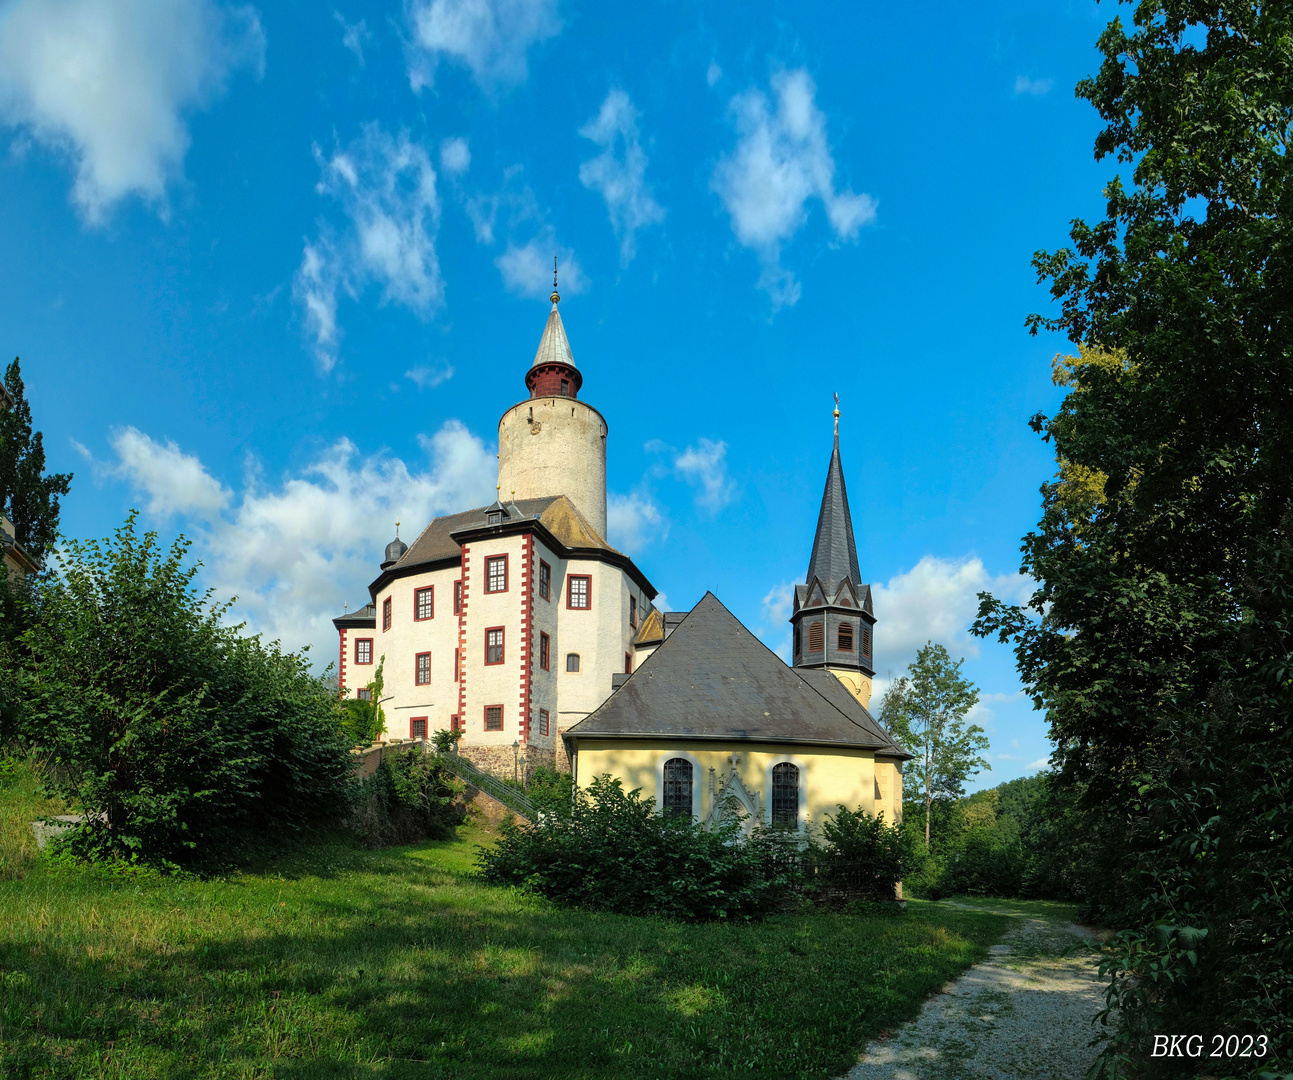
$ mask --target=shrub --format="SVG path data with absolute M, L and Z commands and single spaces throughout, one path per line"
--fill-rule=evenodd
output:
M 493 849 L 479 849 L 478 874 L 488 882 L 520 886 L 558 902 L 586 908 L 635 915 L 654 915 L 688 921 L 757 917 L 771 908 L 783 893 L 784 881 L 765 871 L 763 853 L 758 844 L 745 842 L 735 820 L 708 830 L 687 815 L 658 815 L 653 799 L 642 799 L 639 791 L 625 792 L 620 780 L 600 777 L 573 798 L 569 815 L 547 814 L 533 826 L 504 821 L 502 838 Z
M 12 681 L 14 696 L 0 736 L 37 751 L 52 764 L 46 786 L 88 816 L 67 841 L 78 854 L 126 856 L 154 863 L 200 867 L 224 864 L 257 837 L 280 840 L 304 826 L 334 818 L 353 796 L 352 761 L 334 696 L 301 658 L 224 624 L 226 609 L 191 587 L 196 568 L 182 566 L 188 542 L 181 538 L 163 555 L 154 532 L 136 537 L 133 514 L 113 538 L 101 543 L 70 543 L 56 556 L 60 572 L 40 585 L 40 616 L 22 636 L 21 664 Z
M 840 804 L 836 814 L 826 816 L 820 829 L 825 843 L 818 856 L 827 888 L 845 889 L 852 894 L 879 899 L 894 899 L 896 885 L 914 865 L 910 843 L 900 825 L 885 825 L 883 812 L 873 816 L 862 810 L 852 811 Z
M 554 813 L 563 817 L 569 817 L 573 803 L 573 777 L 571 773 L 558 771 L 547 766 L 539 766 L 532 771 L 526 794 L 540 810 Z
M 376 770 L 362 782 L 350 823 L 363 841 L 370 847 L 409 843 L 424 839 L 446 839 L 452 837 L 454 827 L 462 821 L 461 806 L 455 802 L 464 788 L 447 769 L 439 756 L 423 752 L 419 745 L 379 762 Z

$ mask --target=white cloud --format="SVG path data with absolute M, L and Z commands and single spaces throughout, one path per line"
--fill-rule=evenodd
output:
M 455 373 L 454 367 L 448 364 L 437 369 L 427 365 L 421 365 L 405 372 L 405 377 L 409 379 L 422 390 L 434 388 L 449 380 Z
M 362 18 L 354 24 L 349 23 L 339 11 L 333 10 L 334 17 L 343 29 L 342 45 L 353 53 L 362 67 L 364 63 L 363 46 L 372 39 L 372 35 L 366 25 L 366 20 Z
M 446 174 L 452 176 L 459 176 L 466 172 L 470 166 L 471 157 L 468 143 L 466 139 L 461 137 L 445 138 L 441 144 L 440 157 L 441 167 Z
M 624 90 L 612 89 L 602 103 L 598 115 L 579 129 L 580 136 L 592 141 L 602 148 L 602 154 L 581 164 L 578 177 L 584 186 L 601 194 L 606 203 L 611 225 L 620 243 L 621 264 L 627 266 L 636 253 L 635 240 L 637 230 L 664 221 L 665 212 L 654 199 L 645 178 L 647 159 L 640 143 L 637 122 L 639 115 Z M 622 145 L 621 153 L 617 153 L 617 144 Z
M 1042 95 L 1047 93 L 1053 86 L 1053 79 L 1042 79 L 1034 80 L 1021 74 L 1016 80 L 1014 86 L 1015 95 L 1023 94 Z
M 412 38 L 409 54 L 409 81 L 415 92 L 433 84 L 436 68 L 442 57 L 466 66 L 479 84 L 488 90 L 523 82 L 528 75 L 527 52 L 531 46 L 555 36 L 561 29 L 556 0 L 406 0 L 406 10 Z
M 945 645 L 954 657 L 978 655 L 978 641 L 967 633 L 978 612 L 978 592 L 987 591 L 1002 599 L 1020 601 L 1032 593 L 1032 582 L 1017 573 L 992 577 L 977 556 L 952 560 L 926 555 L 910 570 L 894 576 L 885 584 L 873 585 L 873 602 L 877 621 L 875 643 L 876 669 L 899 675 L 914 658 L 916 651 L 928 641 Z
M 716 61 L 711 61 L 706 72 L 706 79 L 707 85 L 711 88 L 716 85 L 722 75 L 722 70 Z
M 373 281 L 383 286 L 383 301 L 399 303 L 425 318 L 434 313 L 443 303 L 443 283 L 435 245 L 440 219 L 440 203 L 436 188 L 436 174 L 426 149 L 410 140 L 406 132 L 392 138 L 376 124 L 368 124 L 361 137 L 326 159 L 316 145 L 315 154 L 323 173 L 316 191 L 333 197 L 342 207 L 346 222 L 339 235 L 325 225 L 317 240 L 305 244 L 302 262 L 294 282 L 294 294 L 302 306 L 320 370 L 327 373 L 336 363 L 339 332 L 337 321 L 338 291 L 356 298 L 366 284 Z
M 793 274 L 780 265 L 781 249 L 806 222 L 808 199 L 820 199 L 837 240 L 854 241 L 860 227 L 875 220 L 876 202 L 870 195 L 835 188 L 835 164 L 826 136 L 825 118 L 815 104 L 815 84 L 804 70 L 778 72 L 770 80 L 776 101 L 774 112 L 766 95 L 754 88 L 731 99 L 729 107 L 739 137 L 733 152 L 720 160 L 710 182 L 731 218 L 732 228 L 739 243 L 757 253 L 762 267 L 758 286 L 768 292 L 775 309 L 797 303 L 801 289 Z
M 552 255 L 557 254 L 560 291 L 563 296 L 572 296 L 586 292 L 589 284 L 572 252 L 559 249 L 550 235 L 544 243 L 535 238 L 522 247 L 510 242 L 503 253 L 494 260 L 502 276 L 505 287 L 515 294 L 533 297 L 547 296 L 551 292 Z
M 231 75 L 241 69 L 263 73 L 265 36 L 256 10 L 249 6 L 226 6 L 210 0 L 14 0 L 0 9 L 0 122 L 23 127 L 35 141 L 71 158 L 77 174 L 71 197 L 89 223 L 101 223 L 114 203 L 131 193 L 164 207 L 166 185 L 180 176 L 190 139 L 186 116 L 220 98 Z
M 608 496 L 607 518 L 608 522 L 608 539 L 613 546 L 634 557 L 650 544 L 667 538 L 670 523 L 667 517 L 650 497 L 641 492 L 634 492 L 625 496 L 611 491 Z
M 419 438 L 428 460 L 412 467 L 399 459 L 378 455 L 362 459 L 349 439 L 339 440 L 297 474 L 286 476 L 275 486 L 265 486 L 253 461 L 239 497 L 220 487 L 197 458 L 130 428 L 112 438 L 117 460 L 110 472 L 127 479 L 149 499 L 149 514 L 187 514 L 197 556 L 204 562 L 203 579 L 221 597 L 238 596 L 233 616 L 293 649 L 312 643 L 320 666 L 334 656 L 336 636 L 330 621 L 348 601 L 352 607 L 367 602 L 366 586 L 377 574 L 385 544 L 393 537 L 396 520 L 402 522 L 401 534 L 408 543 L 433 516 L 487 503 L 493 497 L 497 466 L 494 451 L 457 421 L 448 421 L 432 436 Z
M 697 489 L 695 504 L 714 515 L 737 497 L 737 484 L 728 476 L 726 459 L 727 445 L 724 441 L 715 442 L 702 436 L 695 445 L 687 448 L 674 458 L 674 468 L 680 477 Z
M 1025 772 L 1034 772 L 1038 770 L 1044 770 L 1049 771 L 1051 767 L 1049 757 L 1040 758 L 1032 762 L 1025 766 Z
M 772 627 L 780 627 L 788 621 L 792 610 L 795 584 L 787 582 L 782 582 L 772 587 L 762 600 L 762 612 L 764 622 Z
M 196 456 L 185 454 L 175 442 L 158 443 L 132 426 L 113 431 L 109 442 L 117 456 L 117 463 L 109 469 L 110 474 L 128 480 L 135 490 L 147 496 L 149 513 L 159 517 L 181 514 L 207 520 L 215 516 L 228 505 L 232 494 L 209 474 Z

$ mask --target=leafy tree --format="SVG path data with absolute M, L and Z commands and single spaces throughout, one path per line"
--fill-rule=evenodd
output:
M 1055 368 L 1067 395 L 1055 416 L 1034 416 L 1031 426 L 1053 444 L 1060 472 L 1042 488 L 1042 520 L 1024 542 L 1023 568 L 1040 586 L 1023 609 L 985 597 L 975 631 L 1014 641 L 1021 677 L 1050 722 L 1061 779 L 1080 795 L 1093 849 L 1086 870 L 1091 914 L 1122 928 L 1108 1001 L 1119 1024 L 1101 1063 L 1108 1073 L 1166 1067 L 1148 1057 L 1147 1033 L 1170 1030 L 1267 1037 L 1265 1069 L 1293 1064 L 1293 787 L 1293 305 L 1293 191 L 1289 145 L 1293 122 L 1293 11 L 1288 3 L 1145 0 L 1134 7 L 1130 29 L 1114 18 L 1100 38 L 1102 69 L 1077 87 L 1105 121 L 1094 150 L 1125 168 L 1107 184 L 1104 220 L 1072 223 L 1072 247 L 1035 256 L 1034 264 L 1061 307 L 1054 317 L 1030 316 L 1030 326 L 1064 331 L 1079 350 Z
M 357 698 L 344 700 L 342 706 L 345 712 L 344 729 L 354 745 L 368 745 L 379 739 L 386 729 L 384 712 L 380 704 L 384 687 L 384 653 L 369 683 L 363 688 L 369 691 L 368 699 Z
M 915 663 L 887 691 L 881 705 L 880 719 L 897 741 L 916 754 L 904 769 L 904 799 L 922 802 L 925 814 L 925 843 L 929 845 L 932 808 L 935 799 L 955 799 L 963 795 L 965 782 L 980 769 L 991 769 L 980 753 L 989 745 L 981 727 L 966 724 L 966 716 L 978 700 L 978 689 L 961 675 L 962 660 L 953 662 L 944 646 L 930 642 L 919 651 Z
M 19 359 L 15 358 L 4 373 L 4 386 L 12 402 L 11 408 L 0 403 L 0 510 L 4 510 L 14 526 L 15 540 L 33 560 L 39 562 L 58 533 L 59 497 L 68 494 L 72 474 L 44 474 L 45 456 L 41 431 L 33 432 L 30 406 L 26 400 Z
M 72 845 L 88 855 L 118 855 L 174 865 L 211 866 L 236 858 L 253 838 L 283 837 L 308 824 L 337 819 L 353 793 L 352 762 L 334 698 L 304 660 L 225 624 L 226 609 L 193 590 L 196 568 L 183 565 L 189 542 L 182 539 L 163 552 L 154 533 L 136 535 L 134 514 L 113 537 L 103 542 L 71 543 L 56 553 L 57 572 L 42 584 L 41 616 L 23 636 L 23 663 L 14 680 L 18 707 L 5 716 L 4 742 L 18 742 L 52 763 L 49 786 L 88 816 Z

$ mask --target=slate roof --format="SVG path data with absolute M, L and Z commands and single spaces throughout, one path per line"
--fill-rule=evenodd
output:
M 861 585 L 860 571 L 840 455 L 838 430 L 836 433 L 806 580 L 810 585 L 815 577 L 821 581 L 831 599 L 836 595 L 841 582 L 848 576 L 856 588 Z
M 617 691 L 596 710 L 566 732 L 566 737 L 691 738 L 850 746 L 899 757 L 909 757 L 830 673 L 795 670 L 787 666 L 710 593 L 705 596 Z
M 376 611 L 375 604 L 370 601 L 363 607 L 354 611 L 349 611 L 333 619 L 334 626 L 339 630 L 343 628 L 375 628 L 376 620 Z
M 556 303 L 554 302 L 531 367 L 557 363 L 576 367 L 573 355 Z

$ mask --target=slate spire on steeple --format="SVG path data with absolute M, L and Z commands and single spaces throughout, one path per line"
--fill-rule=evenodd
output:
M 860 571 L 840 454 L 838 426 L 839 411 L 836 397 L 834 444 L 820 510 L 806 581 L 810 584 L 816 577 L 828 591 L 829 596 L 834 597 L 844 578 L 848 577 L 856 590 L 861 584 Z
M 582 382 L 582 376 L 575 364 L 572 351 L 557 307 L 561 299 L 557 290 L 556 261 L 554 257 L 554 282 L 551 297 L 552 307 L 532 365 L 526 376 L 526 385 L 531 397 L 559 396 L 577 398 Z

